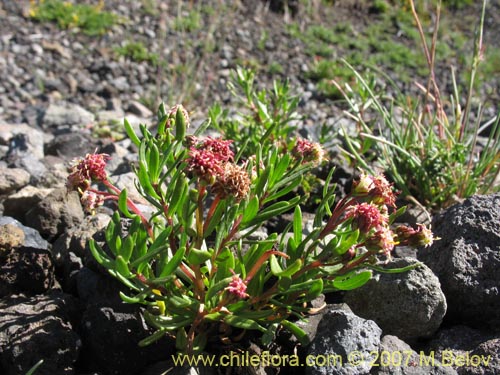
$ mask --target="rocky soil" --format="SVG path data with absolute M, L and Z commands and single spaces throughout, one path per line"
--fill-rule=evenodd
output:
M 259 1 L 211 2 L 216 10 L 230 9 L 232 17 L 215 17 L 205 24 L 212 27 L 189 33 L 176 31 L 171 28 L 179 12 L 185 16 L 191 1 L 180 7 L 171 2 L 105 1 L 105 7 L 121 15 L 127 22 L 114 27 L 107 35 L 97 38 L 28 19 L 29 1 L 0 1 L 0 374 L 23 374 L 43 357 L 45 363 L 36 374 L 132 374 L 193 373 L 278 374 L 280 369 L 269 365 L 253 369 L 173 368 L 169 356 L 176 351 L 168 338 L 145 348 L 137 348 L 137 342 L 150 334 L 138 306 L 124 305 L 117 294 L 121 287 L 98 267 L 85 244 L 90 237 L 102 238 L 102 231 L 109 221 L 110 210 L 104 207 L 96 216 L 85 217 L 77 195 L 67 193 L 64 185 L 70 160 L 98 149 L 111 155 L 109 171 L 122 187 L 134 187 L 130 164 L 138 158 L 128 140 L 116 141 L 109 137 L 115 123 L 126 117 L 134 124 L 151 123 L 154 108 L 160 98 L 170 104 L 182 101 L 197 120 L 205 117 L 208 106 L 218 101 L 228 105 L 232 100 L 226 88 L 231 68 L 239 64 L 262 67 L 278 61 L 283 69 L 278 75 L 261 68 L 258 85 L 269 86 L 273 78 L 288 77 L 300 98 L 305 126 L 339 122 L 339 108 L 320 95 L 315 84 L 304 77 L 311 63 L 303 42 L 286 34 L 287 14 L 274 13 Z M 361 289 L 346 294 L 326 297 L 327 307 L 303 325 L 313 343 L 302 348 L 290 337 L 280 334 L 270 351 L 285 354 L 297 353 L 303 361 L 307 355 L 339 354 L 345 365 L 299 367 L 297 374 L 500 374 L 500 278 L 500 195 L 477 196 L 450 208 L 434 218 L 433 227 L 440 239 L 434 246 L 412 253 L 403 249 L 395 253 L 394 268 L 422 261 L 425 265 L 408 273 L 380 275 Z M 303 24 L 339 20 L 362 24 L 372 17 L 364 2 L 351 0 L 309 13 L 300 6 L 295 17 Z M 129 39 L 142 40 L 166 62 L 161 69 L 145 62 L 139 63 L 115 56 L 113 48 Z M 407 367 L 381 361 L 386 353 L 411 353 Z M 356 350 L 365 358 L 378 356 L 378 367 L 365 360 L 356 365 L 348 364 L 348 355 Z M 496 29 L 499 11 L 487 17 L 488 30 Z M 492 77 L 487 95 L 498 95 L 498 81 Z M 157 4 L 156 12 L 144 11 L 145 3 Z M 499 43 L 489 30 L 486 41 Z M 500 9 L 499 1 L 491 1 L 491 9 Z M 260 353 L 263 349 L 251 344 L 250 351 Z M 351 171 L 347 170 L 344 179 L 349 180 Z M 267 36 L 262 43 L 263 29 Z

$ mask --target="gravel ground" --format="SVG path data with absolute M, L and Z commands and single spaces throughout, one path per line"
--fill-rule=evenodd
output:
M 374 17 L 365 1 L 343 0 L 329 6 L 319 6 L 319 1 L 310 1 L 307 8 L 303 2 L 293 20 L 290 15 L 271 12 L 264 2 L 255 0 L 233 1 L 163 1 L 155 0 L 127 1 L 105 0 L 104 9 L 117 13 L 123 21 L 102 37 L 89 37 L 76 30 L 61 30 L 53 23 L 39 23 L 29 17 L 30 1 L 1 0 L 0 8 L 0 120 L 17 123 L 27 122 L 33 125 L 38 113 L 49 104 L 62 100 L 74 103 L 94 112 L 117 106 L 127 110 L 131 102 L 139 101 L 154 109 L 161 100 L 170 105 L 181 101 L 196 117 L 205 118 L 207 107 L 216 102 L 227 102 L 231 100 L 226 86 L 231 69 L 239 65 L 254 67 L 258 70 L 259 85 L 269 86 L 273 80 L 287 77 L 302 100 L 302 109 L 311 122 L 324 121 L 339 112 L 335 104 L 321 96 L 314 82 L 308 80 L 305 75 L 313 61 L 304 43 L 287 32 L 287 25 L 293 22 L 303 31 L 311 24 L 333 25 L 342 22 L 351 24 L 354 30 L 365 27 Z M 117 55 L 116 49 L 131 41 L 140 42 L 159 59 L 158 68 L 147 62 L 139 63 Z M 485 41 L 494 47 L 499 45 L 497 36 L 500 1 L 490 1 L 486 23 Z M 479 12 L 481 2 L 476 2 L 474 11 L 468 8 L 454 13 L 450 19 L 459 27 L 470 29 L 471 17 Z M 179 30 L 178 20 L 187 20 L 193 9 L 203 15 L 198 28 L 191 31 Z M 498 97 L 498 78 L 493 76 L 486 84 L 484 94 L 494 99 Z M 93 4 L 97 1 L 78 1 Z

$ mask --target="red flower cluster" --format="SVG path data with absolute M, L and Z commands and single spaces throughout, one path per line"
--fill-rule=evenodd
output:
M 189 156 L 187 160 L 188 165 L 187 170 L 191 172 L 208 184 L 212 186 L 212 191 L 222 199 L 233 195 L 238 202 L 246 197 L 249 191 L 251 182 L 247 172 L 244 168 L 233 163 L 234 157 L 234 153 L 230 147 L 232 141 L 228 140 L 216 139 L 209 137 L 201 141 L 193 138 L 191 141 L 196 143 L 190 147 Z
M 417 224 L 417 229 L 402 225 L 397 227 L 395 230 L 396 236 L 399 242 L 399 243 L 414 247 L 423 246 L 428 247 L 432 245 L 434 241 L 440 239 L 435 237 L 434 237 L 432 232 L 430 228 L 428 228 L 421 224 Z
M 88 154 L 82 159 L 75 160 L 70 170 L 70 174 L 67 180 L 67 186 L 68 190 L 78 190 L 84 191 L 88 189 L 93 181 L 99 181 L 101 182 L 107 180 L 107 173 L 105 170 L 106 164 L 110 157 L 108 154 L 95 154 Z
M 383 254 L 388 255 L 394 248 L 397 243 L 395 240 L 394 235 L 390 228 L 386 226 L 381 226 L 377 228 L 376 232 L 365 241 L 365 245 L 368 250 L 382 251 Z
M 248 295 L 246 292 L 247 286 L 245 283 L 238 275 L 234 274 L 233 278 L 228 287 L 224 289 L 240 298 L 241 299 L 248 297 Z
M 296 157 L 302 159 L 304 163 L 311 162 L 318 165 L 325 159 L 325 151 L 319 143 L 313 142 L 302 138 L 298 138 L 294 147 L 291 153 Z
M 390 184 L 382 173 L 376 177 L 362 173 L 360 177 L 359 181 L 355 182 L 353 188 L 353 195 L 358 196 L 369 196 L 374 204 L 387 205 L 394 207 L 396 206 L 396 196 L 391 183 Z
M 388 224 L 388 217 L 380 212 L 379 207 L 373 204 L 364 202 L 363 203 L 348 207 L 346 214 L 346 218 L 353 218 L 354 226 L 364 233 L 368 233 L 372 228 L 376 228 L 380 226 Z

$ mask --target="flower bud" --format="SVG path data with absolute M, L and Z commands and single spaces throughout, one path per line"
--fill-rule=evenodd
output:
M 431 246 L 435 240 L 441 239 L 433 236 L 431 229 L 421 224 L 417 224 L 417 229 L 402 225 L 397 227 L 395 230 L 396 237 L 400 243 L 413 247 L 418 247 L 422 246 L 427 247 Z

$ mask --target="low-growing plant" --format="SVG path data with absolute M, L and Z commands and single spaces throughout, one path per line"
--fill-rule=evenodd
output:
M 220 132 L 224 138 L 233 140 L 237 152 L 242 152 L 245 158 L 256 154 L 258 149 L 267 143 L 281 142 L 284 149 L 291 149 L 293 142 L 292 136 L 295 130 L 293 123 L 301 119 L 296 110 L 300 99 L 291 93 L 288 82 L 273 81 L 273 89 L 257 90 L 255 86 L 255 70 L 239 67 L 231 74 L 231 80 L 228 85 L 228 89 L 237 100 L 236 106 L 241 108 L 238 119 L 229 118 L 229 110 L 223 110 L 219 103 L 209 109 L 209 115 L 212 126 Z
M 148 51 L 147 47 L 141 42 L 134 42 L 128 41 L 123 45 L 119 47 L 114 48 L 115 53 L 119 56 L 122 56 L 130 59 L 136 62 L 141 62 L 146 61 L 155 66 L 159 63 L 159 54 Z
M 139 344 L 145 345 L 168 335 L 175 337 L 177 350 L 187 353 L 200 353 L 215 339 L 228 346 L 248 331 L 259 331 L 262 344 L 269 344 L 280 326 L 290 330 L 303 344 L 307 343 L 307 336 L 293 321 L 306 318 L 311 309 L 310 302 L 322 293 L 358 288 L 371 278 L 373 271 L 385 272 L 378 258 L 388 257 L 396 244 L 429 245 L 434 240 L 431 231 L 423 226 L 415 228 L 400 226 L 393 230 L 389 227 L 401 210 L 395 210 L 395 195 L 392 187 L 382 175 L 374 176 L 363 174 L 353 185 L 351 193 L 336 202 L 330 182 L 333 171 L 328 176 L 310 233 L 304 236 L 300 196 L 290 197 L 289 193 L 299 186 L 305 173 L 322 161 L 324 154 L 320 144 L 297 138 L 291 151 L 283 148 L 280 139 L 264 139 L 250 155 L 244 147 L 234 153 L 232 140 L 200 136 L 210 122 L 188 135 L 189 119 L 186 110 L 178 105 L 168 111 L 161 104 L 154 136 L 144 124 L 139 137 L 125 120 L 125 128 L 129 138 L 139 149 L 136 188 L 153 208 L 153 214 L 148 218 L 129 197 L 128 192 L 115 187 L 105 169 L 109 155 L 94 153 L 74 162 L 66 186 L 80 192 L 83 206 L 90 213 L 106 200 L 116 201 L 117 209 L 105 233 L 106 247 L 90 240 L 89 247 L 97 262 L 130 289 L 120 295 L 125 302 L 144 305 L 146 319 L 157 331 Z M 283 233 L 270 233 L 265 239 L 255 239 L 251 235 L 270 219 L 291 210 L 294 219 Z M 263 104 L 258 112 L 271 113 L 271 108 Z M 105 190 L 99 190 L 93 183 L 99 183 Z
M 474 115 L 472 105 L 476 101 L 474 97 L 474 84 L 478 67 L 483 56 L 483 46 L 482 37 L 486 2 L 484 2 L 476 39 L 469 77 L 469 86 L 466 94 L 463 98 L 453 75 L 454 91 L 451 96 L 449 105 L 445 102 L 437 84 L 434 72 L 437 34 L 439 21 L 439 7 L 432 45 L 428 45 L 417 14 L 411 0 L 412 9 L 419 31 L 430 73 L 426 87 L 417 83 L 422 92 L 422 97 L 414 97 L 401 94 L 393 82 L 392 87 L 397 94 L 390 98 L 382 93 L 377 93 L 351 65 L 346 64 L 356 76 L 358 84 L 365 96 L 356 95 L 350 87 L 335 84 L 342 91 L 350 109 L 348 115 L 358 123 L 359 135 L 353 139 L 344 131 L 345 139 L 350 153 L 362 167 L 373 172 L 374 161 L 389 174 L 391 178 L 406 197 L 432 209 L 437 209 L 448 206 L 459 198 L 464 198 L 476 193 L 486 194 L 500 190 L 500 186 L 495 183 L 500 172 L 500 135 L 499 116 L 483 123 L 483 109 L 481 104 Z M 479 134 L 485 131 L 489 134 L 483 144 L 479 145 Z M 372 148 L 375 152 L 375 161 L 364 152 Z
M 31 18 L 40 21 L 49 21 L 57 23 L 59 27 L 63 29 L 78 28 L 84 33 L 91 36 L 96 36 L 104 34 L 121 20 L 116 14 L 102 10 L 104 6 L 104 1 L 100 1 L 97 5 L 93 5 L 73 3 L 69 1 L 55 0 L 40 0 L 38 1 L 30 0 L 30 5 L 29 14 Z

